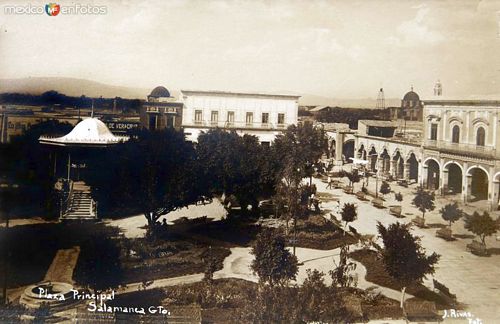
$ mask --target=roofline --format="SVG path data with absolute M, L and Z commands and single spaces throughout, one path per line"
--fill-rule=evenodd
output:
M 459 100 L 461 99 L 455 100 L 447 100 L 433 99 L 427 100 L 423 99 L 425 100 L 420 100 L 423 102 L 424 106 L 429 105 L 444 105 L 467 106 L 500 106 L 500 100 L 477 100 L 471 99 Z
M 300 95 L 282 94 L 270 94 L 256 93 L 234 92 L 223 91 L 213 90 L 180 90 L 183 95 L 185 94 L 189 95 L 190 94 L 215 95 L 241 96 L 246 96 L 262 98 L 282 98 L 293 99 L 297 100 L 301 97 Z

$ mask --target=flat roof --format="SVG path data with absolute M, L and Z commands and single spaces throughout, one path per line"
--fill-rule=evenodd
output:
M 500 100 L 493 100 L 485 99 L 487 100 L 477 99 L 431 99 L 429 100 L 421 100 L 426 105 L 431 105 L 454 106 L 500 106 Z
M 233 92 L 213 90 L 180 90 L 182 94 L 193 95 L 199 94 L 200 95 L 221 95 L 225 96 L 244 97 L 270 98 L 292 99 L 296 100 L 301 97 L 300 95 L 284 94 L 275 94 L 255 93 L 237 92 Z
M 398 126 L 397 122 L 392 121 L 378 120 L 359 120 L 359 121 L 367 126 L 380 127 L 398 127 Z

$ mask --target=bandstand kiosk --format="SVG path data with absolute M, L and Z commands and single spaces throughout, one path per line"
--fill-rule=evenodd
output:
M 57 170 L 57 157 L 54 163 L 54 173 L 57 178 L 56 188 L 61 192 L 60 207 L 60 220 L 74 220 L 97 219 L 97 203 L 92 197 L 90 188 L 85 182 L 85 177 L 87 169 L 87 161 L 107 147 L 126 141 L 130 138 L 126 136 L 117 136 L 112 133 L 102 121 L 92 116 L 92 117 L 84 119 L 75 126 L 71 132 L 64 136 L 60 137 L 54 137 L 42 136 L 38 139 L 40 144 L 51 145 L 56 155 L 67 157 L 67 163 L 63 174 L 61 169 Z

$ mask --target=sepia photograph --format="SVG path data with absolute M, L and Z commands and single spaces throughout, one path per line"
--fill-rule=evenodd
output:
M 0 0 L 0 323 L 167 323 L 174 324 L 411 323 L 500 324 L 500 0 L 49 0 Z

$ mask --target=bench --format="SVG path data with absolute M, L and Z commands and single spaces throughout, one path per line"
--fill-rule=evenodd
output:
M 436 232 L 436 237 L 438 237 L 442 238 L 446 240 L 453 240 L 452 234 L 452 230 L 449 228 L 447 227 L 443 227 L 445 228 L 438 229 Z
M 489 253 L 485 245 L 475 240 L 472 241 L 472 242 L 466 245 L 466 250 L 471 252 L 473 254 L 480 256 L 485 256 L 489 255 Z
M 343 188 L 344 193 L 351 194 L 353 193 L 352 187 L 347 186 Z
M 372 200 L 372 205 L 378 208 L 384 208 L 384 204 L 383 200 L 379 198 L 376 198 Z
M 390 214 L 399 218 L 401 217 L 402 207 L 400 206 L 390 206 L 389 210 Z
M 418 216 L 413 219 L 412 218 L 412 223 L 418 227 L 422 228 L 425 227 L 425 219 L 422 217 L 421 217 Z
M 420 322 L 421 321 L 438 321 L 440 318 L 439 314 L 438 314 L 436 306 L 434 302 L 426 301 L 416 301 L 410 300 L 405 302 L 405 307 L 404 309 L 406 313 L 406 318 L 410 321 Z
M 355 194 L 358 199 L 362 201 L 367 201 L 368 199 L 366 197 L 365 193 L 361 191 L 357 191 L 359 192 L 355 192 L 357 193 Z

